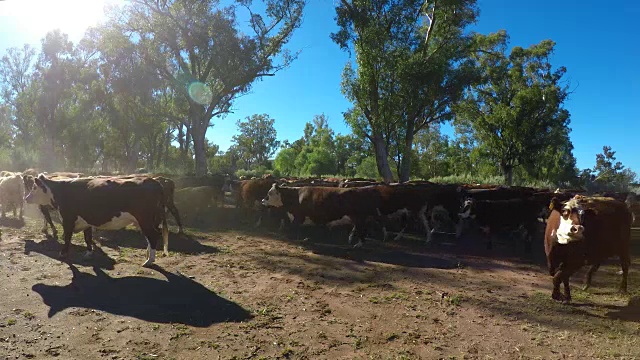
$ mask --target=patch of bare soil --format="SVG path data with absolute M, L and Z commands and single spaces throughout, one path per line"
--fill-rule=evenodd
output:
M 581 291 L 584 268 L 573 284 L 574 305 L 561 305 L 551 300 L 551 280 L 543 264 L 541 238 L 534 260 L 526 260 L 503 242 L 489 252 L 469 241 L 454 246 L 438 243 L 426 245 L 419 241 L 388 242 L 369 241 L 362 250 L 349 248 L 344 231 L 309 231 L 310 241 L 295 241 L 274 231 L 244 228 L 235 221 L 232 209 L 216 211 L 207 230 L 190 228 L 186 236 L 170 235 L 170 257 L 159 256 L 153 269 L 142 268 L 146 245 L 141 233 L 131 230 L 97 232 L 94 236 L 98 248 L 91 259 L 83 259 L 84 245 L 81 233 L 74 236 L 70 264 L 58 260 L 59 243 L 40 234 L 41 221 L 33 216 L 23 223 L 3 222 L 0 244 L 0 359 L 317 359 L 640 359 L 640 282 L 637 275 L 640 261 L 633 261 L 628 295 L 617 294 L 619 268 L 615 259 L 597 271 L 591 290 Z

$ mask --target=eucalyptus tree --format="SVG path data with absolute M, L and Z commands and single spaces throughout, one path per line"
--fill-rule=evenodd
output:
M 172 84 L 174 88 L 184 94 L 188 102 L 188 129 L 193 139 L 196 173 L 201 175 L 207 172 L 206 146 L 206 133 L 211 124 L 211 119 L 229 113 L 234 100 L 239 96 L 248 92 L 255 80 L 272 75 L 288 66 L 296 57 L 284 48 L 295 30 L 301 25 L 304 0 L 266 0 L 264 14 L 256 12 L 251 0 L 237 0 L 224 7 L 218 0 L 132 0 L 121 16 L 114 16 L 122 30 L 143 49 L 145 63 Z M 241 16 L 247 16 L 249 25 L 243 29 L 238 24 Z
M 486 151 L 488 157 L 499 166 L 507 184 L 512 184 L 514 168 L 521 166 L 535 166 L 541 155 L 551 143 L 557 151 L 563 143 L 569 142 L 568 129 L 570 115 L 563 105 L 569 94 L 567 84 L 563 83 L 562 78 L 566 72 L 566 67 L 552 68 L 550 60 L 555 44 L 552 40 L 545 40 L 528 48 L 514 47 L 508 55 L 506 51 L 506 41 L 499 53 L 483 54 L 479 60 L 480 66 L 483 70 L 484 82 L 468 91 L 457 109 L 460 121 L 469 121 L 474 131 L 475 136 Z
M 338 30 L 330 36 L 343 49 L 356 54 L 355 61 L 347 63 L 343 72 L 342 92 L 355 106 L 344 116 L 355 133 L 362 134 L 372 143 L 375 152 L 378 171 L 387 183 L 394 178 L 389 165 L 390 145 L 395 146 L 399 164 L 399 177 L 402 182 L 408 180 L 411 168 L 411 154 L 414 136 L 430 124 L 450 120 L 452 116 L 451 106 L 459 99 L 465 89 L 479 79 L 475 63 L 469 58 L 480 51 L 487 51 L 504 36 L 501 32 L 488 37 L 466 31 L 467 27 L 476 21 L 478 11 L 475 0 L 341 0 L 336 8 Z

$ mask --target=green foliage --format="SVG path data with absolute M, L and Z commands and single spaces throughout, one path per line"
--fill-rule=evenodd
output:
M 345 119 L 355 133 L 364 135 L 374 145 L 379 173 L 387 181 L 391 181 L 392 175 L 387 159 L 389 154 L 397 161 L 401 180 L 408 180 L 411 168 L 413 137 L 429 124 L 443 122 L 452 118 L 451 108 L 462 95 L 465 88 L 479 80 L 478 71 L 469 57 L 479 50 L 485 50 L 501 39 L 500 34 L 487 37 L 465 32 L 466 27 L 475 22 L 478 12 L 475 0 L 449 1 L 444 2 L 408 0 L 399 1 L 387 0 L 373 2 L 365 0 L 342 1 L 336 8 L 337 22 L 339 30 L 330 36 L 343 49 L 356 54 L 354 63 L 347 63 L 343 72 L 342 90 L 347 99 L 354 104 L 354 108 L 345 114 Z
M 357 166 L 355 176 L 357 177 L 377 179 L 380 178 L 377 168 L 376 160 L 374 156 L 370 156 L 365 158 L 364 158 L 362 162 Z
M 295 59 L 284 47 L 302 20 L 303 0 L 268 0 L 263 14 L 258 13 L 251 1 L 243 1 L 223 8 L 218 1 L 212 0 L 195 2 L 187 0 L 172 0 L 159 2 L 152 0 L 139 0 L 126 7 L 124 16 L 113 16 L 114 21 L 121 32 L 136 40 L 139 47 L 144 50 L 145 60 L 149 67 L 161 75 L 176 92 L 187 101 L 188 112 L 181 114 L 189 119 L 183 123 L 192 135 L 197 174 L 204 174 L 207 170 L 207 161 L 204 149 L 205 137 L 212 118 L 228 113 L 234 100 L 239 96 L 248 92 L 255 81 L 285 68 Z M 241 31 L 237 19 L 239 9 L 247 9 L 250 15 L 248 32 Z
M 270 118 L 268 114 L 255 114 L 250 117 L 247 117 L 245 121 L 238 120 L 237 123 L 239 134 L 234 136 L 232 140 L 238 150 L 245 165 L 246 169 L 256 166 L 265 166 L 268 160 L 275 152 L 281 143 L 277 140 L 277 133 L 274 127 L 275 120 Z
M 283 149 L 279 152 L 274 160 L 274 169 L 278 171 L 282 175 L 287 176 L 291 176 L 295 175 L 299 172 L 295 162 L 298 155 L 298 151 L 293 147 L 289 147 Z
M 615 153 L 610 146 L 603 146 L 603 152 L 596 155 L 596 163 L 593 169 L 584 169 L 580 176 L 584 186 L 590 191 L 629 191 L 632 184 L 637 181 L 637 174 L 624 166 L 621 162 L 616 161 Z
M 482 150 L 493 161 L 499 165 L 507 183 L 511 183 L 514 169 L 520 166 L 527 166 L 532 172 L 542 164 L 548 175 L 561 173 L 554 180 L 566 180 L 571 177 L 575 160 L 571 154 L 572 147 L 568 137 L 569 112 L 562 106 L 568 95 L 567 88 L 560 83 L 566 70 L 563 66 L 553 71 L 549 60 L 555 45 L 553 41 L 545 40 L 528 48 L 514 47 L 509 55 L 506 54 L 506 41 L 499 46 L 499 51 L 480 55 L 478 59 L 478 65 L 483 71 L 484 81 L 466 93 L 465 99 L 457 106 L 458 122 L 469 122 Z

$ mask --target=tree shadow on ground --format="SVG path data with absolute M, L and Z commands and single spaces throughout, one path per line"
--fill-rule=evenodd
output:
M 94 247 L 93 254 L 89 257 L 83 256 L 86 251 L 86 246 L 82 245 L 78 245 L 71 243 L 69 255 L 67 259 L 63 259 L 59 254 L 64 245 L 48 235 L 45 239 L 38 242 L 31 239 L 25 240 L 24 250 L 24 254 L 28 255 L 32 252 L 38 253 L 58 261 L 85 266 L 94 267 L 102 269 L 113 270 L 115 266 L 116 261 L 103 252 L 98 246 Z
M 228 322 L 239 322 L 251 319 L 251 313 L 238 305 L 217 295 L 201 284 L 189 278 L 169 272 L 156 265 L 152 267 L 166 277 L 167 281 L 141 276 L 128 276 L 114 279 L 98 268 L 94 268 L 96 275 L 82 272 L 70 264 L 73 277 L 70 284 L 64 286 L 36 284 L 31 289 L 42 297 L 44 303 L 50 307 L 48 314 L 49 318 L 66 309 L 73 307 L 78 307 L 103 311 L 111 314 L 134 317 L 141 320 L 158 323 L 179 323 L 196 327 L 207 327 L 215 323 Z
M 139 249 L 147 249 L 147 241 L 143 234 L 138 230 L 128 229 L 120 229 L 122 230 L 100 231 L 96 231 L 93 236 L 95 241 L 101 245 L 118 251 L 120 247 Z M 200 240 L 204 240 L 205 238 L 187 234 L 181 234 L 169 233 L 169 251 L 185 254 L 209 254 L 218 252 L 218 248 L 214 246 L 202 244 Z M 163 246 L 161 239 L 157 245 L 156 249 L 161 250 Z
M 0 226 L 13 228 L 17 229 L 21 229 L 25 226 L 25 222 L 24 219 L 20 219 L 16 217 L 6 217 L 4 218 L 0 217 Z

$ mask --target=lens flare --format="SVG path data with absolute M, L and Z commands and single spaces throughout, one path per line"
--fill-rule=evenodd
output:
M 213 95 L 211 91 L 204 83 L 196 81 L 190 84 L 188 88 L 188 93 L 190 98 L 194 101 L 201 105 L 205 105 L 209 104 L 212 100 Z

